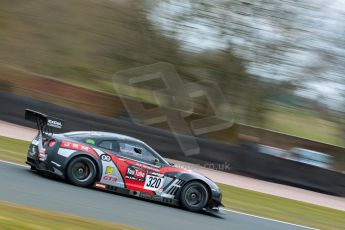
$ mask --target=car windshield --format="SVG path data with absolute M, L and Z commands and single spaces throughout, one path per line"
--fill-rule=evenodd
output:
M 160 162 L 164 164 L 169 165 L 169 163 L 158 153 L 152 148 L 148 145 L 145 143 L 143 143 L 145 147 L 151 151 L 159 160 Z

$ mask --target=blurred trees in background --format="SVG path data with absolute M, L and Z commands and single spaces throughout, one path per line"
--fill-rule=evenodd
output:
M 232 105 L 238 122 L 285 131 L 285 127 L 272 126 L 272 117 L 277 117 L 275 113 L 293 113 L 299 117 L 299 110 L 308 110 L 300 113 L 307 119 L 310 114 L 319 116 L 334 126 L 328 135 L 333 135 L 336 129 L 341 140 L 344 135 L 344 118 L 345 84 L 344 79 L 345 11 L 343 6 L 329 3 L 324 7 L 323 1 L 240 1 L 216 0 L 209 3 L 199 0 L 188 1 L 156 0 L 145 0 L 141 1 L 125 0 L 118 1 L 100 0 L 46 1 L 42 0 L 26 1 L 1 0 L 0 5 L 0 62 L 52 77 L 73 84 L 113 94 L 115 93 L 111 80 L 115 72 L 158 62 L 168 62 L 174 65 L 182 79 L 186 81 L 196 81 L 209 79 L 217 82 Z M 315 99 L 320 99 L 315 93 L 329 96 L 315 105 Z M 287 130 L 292 134 L 304 135 L 295 130 Z M 287 107 L 298 107 L 291 112 Z

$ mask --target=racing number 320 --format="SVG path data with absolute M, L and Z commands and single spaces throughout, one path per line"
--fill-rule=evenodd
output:
M 163 185 L 163 178 L 151 175 L 147 175 L 146 177 L 145 184 L 144 188 L 148 190 L 152 190 L 155 191 L 161 189 L 161 188 Z

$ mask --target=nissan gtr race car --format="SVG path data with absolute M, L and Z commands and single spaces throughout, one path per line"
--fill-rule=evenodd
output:
M 68 181 L 74 185 L 84 187 L 92 187 L 175 205 L 180 205 L 189 211 L 216 210 L 221 206 L 222 193 L 215 183 L 206 177 L 186 169 L 170 164 L 153 149 L 142 141 L 128 136 L 113 133 L 88 131 L 71 132 L 56 134 L 54 130 L 62 129 L 64 121 L 60 119 L 49 117 L 41 113 L 26 109 L 25 114 L 25 119 L 37 123 L 38 133 L 29 146 L 26 163 L 30 165 L 32 170 L 36 170 L 44 174 L 52 174 Z

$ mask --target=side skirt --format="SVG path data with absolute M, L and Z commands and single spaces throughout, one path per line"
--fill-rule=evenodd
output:
M 114 193 L 121 194 L 129 196 L 132 196 L 145 199 L 159 202 L 172 205 L 179 206 L 179 201 L 175 199 L 170 198 L 166 198 L 158 195 L 153 195 L 141 192 L 135 191 L 136 190 L 131 190 L 124 188 L 97 183 L 95 183 L 93 187 L 99 189 L 109 191 Z

